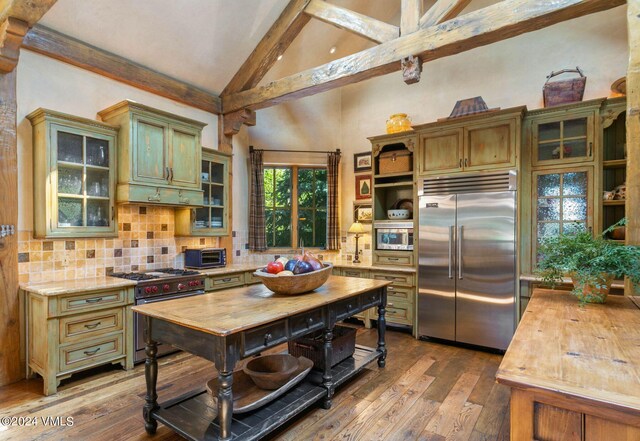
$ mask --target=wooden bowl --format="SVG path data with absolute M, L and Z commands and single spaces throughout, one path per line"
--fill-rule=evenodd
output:
M 332 273 L 333 265 L 329 263 L 325 263 L 323 269 L 317 270 L 309 273 L 290 276 L 280 276 L 259 271 L 254 272 L 254 276 L 258 277 L 268 289 L 277 294 L 292 295 L 309 292 L 323 285 Z
M 288 354 L 273 354 L 252 358 L 242 369 L 254 382 L 259 388 L 269 390 L 275 390 L 281 387 L 288 382 L 291 376 L 299 366 L 299 362 L 297 358 Z

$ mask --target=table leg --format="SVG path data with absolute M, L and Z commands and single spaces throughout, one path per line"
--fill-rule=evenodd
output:
M 145 316 L 145 340 L 146 344 L 145 351 L 146 355 L 145 368 L 146 390 L 145 403 L 143 410 L 143 416 L 145 423 L 145 430 L 150 435 L 155 434 L 157 427 L 157 422 L 152 415 L 152 411 L 158 409 L 157 398 L 157 393 L 156 389 L 158 369 L 156 355 L 157 357 L 157 343 L 151 337 L 151 331 L 152 321 L 151 317 Z
M 323 401 L 322 406 L 325 409 L 329 409 L 332 405 L 332 399 L 334 391 L 332 378 L 331 365 L 331 361 L 333 354 L 332 340 L 333 338 L 333 328 L 326 328 L 324 331 L 324 357 L 325 363 L 323 375 L 323 385 L 327 390 L 327 394 Z
M 218 382 L 219 386 L 218 391 L 218 417 L 220 429 L 219 441 L 231 439 L 231 427 L 233 415 L 233 394 L 232 390 L 233 378 L 233 372 L 218 372 Z
M 386 366 L 386 358 L 387 352 L 385 340 L 386 322 L 385 315 L 386 311 L 387 293 L 386 287 L 384 287 L 382 291 L 380 304 L 378 307 L 378 318 L 377 322 L 378 338 L 378 345 L 377 349 L 382 355 L 378 359 L 378 366 L 382 368 Z

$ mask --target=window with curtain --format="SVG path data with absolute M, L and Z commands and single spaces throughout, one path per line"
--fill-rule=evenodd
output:
M 318 167 L 279 166 L 275 167 L 264 166 L 265 219 L 265 224 L 267 247 L 272 248 L 296 248 L 302 244 L 306 247 L 319 248 L 325 248 L 327 243 L 327 169 Z

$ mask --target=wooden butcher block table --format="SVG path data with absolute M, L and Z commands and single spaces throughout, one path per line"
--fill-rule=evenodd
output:
M 323 286 L 310 293 L 293 296 L 276 295 L 262 285 L 254 285 L 185 298 L 136 306 L 132 310 L 145 316 L 147 360 L 145 366 L 147 393 L 143 410 L 147 433 L 154 434 L 159 420 L 189 440 L 257 440 L 320 400 L 325 408 L 330 407 L 335 387 L 345 382 L 376 359 L 382 368 L 386 359 L 385 336 L 385 310 L 388 281 L 331 276 Z M 374 306 L 378 306 L 378 348 L 357 346 L 354 356 L 332 367 L 326 365 L 321 375 L 310 375 L 297 386 L 266 406 L 247 414 L 233 415 L 233 372 L 239 360 L 314 331 L 323 330 L 325 360 L 330 360 L 332 352 L 332 330 L 337 322 Z M 158 404 L 156 386 L 158 370 L 156 358 L 158 342 L 169 344 L 214 362 L 218 375 L 217 407 L 204 387 L 166 403 Z
M 496 375 L 497 381 L 511 387 L 511 441 L 533 440 L 546 441 L 640 441 L 640 310 L 637 297 L 609 296 L 606 304 L 588 304 L 582 308 L 575 297 L 565 291 L 536 289 Z

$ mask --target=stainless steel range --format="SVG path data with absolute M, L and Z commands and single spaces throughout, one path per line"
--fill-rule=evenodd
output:
M 141 273 L 113 273 L 112 276 L 137 281 L 137 285 L 135 289 L 135 304 L 137 305 L 198 295 L 205 293 L 204 287 L 205 283 L 205 277 L 197 271 L 167 268 Z M 134 342 L 135 352 L 134 361 L 137 363 L 145 360 L 144 323 L 141 316 L 134 312 Z M 158 355 L 162 355 L 177 351 L 174 347 L 164 344 L 158 344 Z

